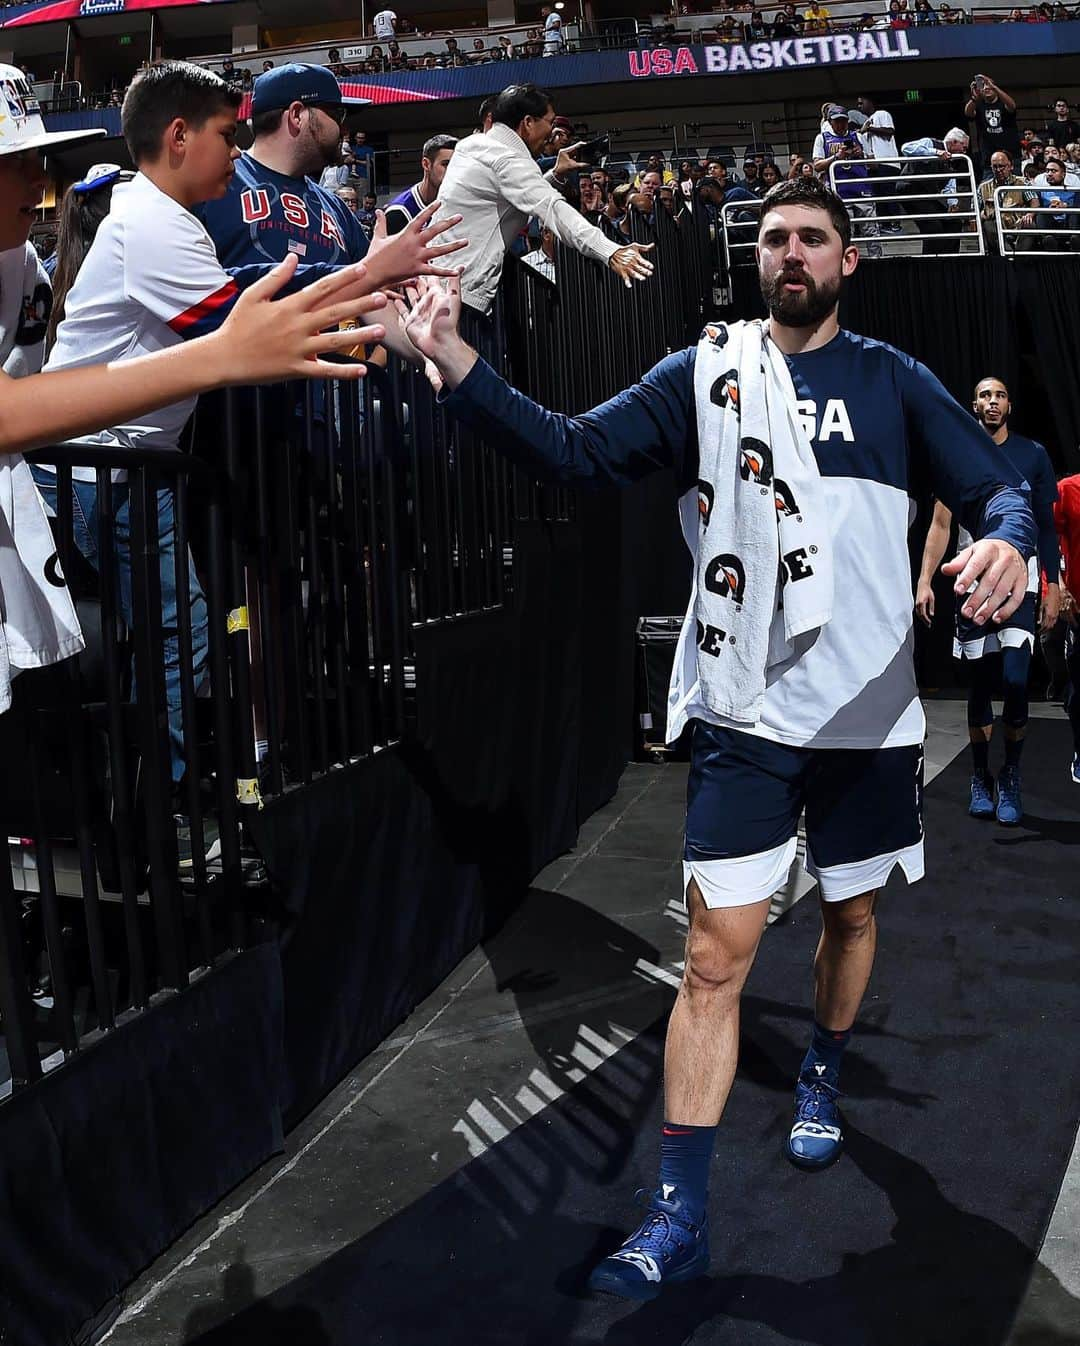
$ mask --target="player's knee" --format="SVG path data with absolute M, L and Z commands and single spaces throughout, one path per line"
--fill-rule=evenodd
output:
M 874 895 L 870 894 L 834 903 L 824 903 L 822 909 L 823 921 L 829 937 L 845 945 L 855 945 L 867 938 L 872 930 L 874 921 Z
M 692 928 L 687 943 L 687 953 L 684 980 L 685 987 L 692 998 L 725 996 L 737 998 L 747 977 L 752 960 L 752 954 L 735 947 L 718 932 L 699 927 Z

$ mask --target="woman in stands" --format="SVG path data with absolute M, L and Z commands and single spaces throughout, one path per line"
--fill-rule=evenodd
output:
M 131 178 L 133 174 L 112 163 L 97 164 L 79 181 L 68 188 L 61 204 L 56 250 L 44 265 L 52 278 L 53 304 L 46 336 L 46 351 L 52 346 L 57 329 L 64 316 L 65 300 L 102 222 L 109 212 L 115 182 Z
M 928 0 L 916 0 L 914 21 L 916 26 L 938 26 L 939 20 L 937 13 L 931 6 Z
M 776 165 L 773 161 L 769 160 L 763 165 L 759 176 L 762 188 L 762 197 L 767 191 L 781 180 L 781 175 Z

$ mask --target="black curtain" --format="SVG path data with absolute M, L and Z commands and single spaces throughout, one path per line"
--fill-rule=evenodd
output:
M 1023 429 L 1041 419 L 1044 433 L 1029 432 L 1046 444 L 1059 475 L 1080 472 L 1080 399 L 1076 396 L 1080 378 L 1080 265 L 1074 258 L 1031 258 L 1018 258 L 1013 265 L 1018 298 L 1019 338 L 1024 357 L 1026 377 L 1017 428 Z

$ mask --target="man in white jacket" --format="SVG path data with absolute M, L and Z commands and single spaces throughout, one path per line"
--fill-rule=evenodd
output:
M 550 138 L 555 116 L 550 94 L 531 84 L 509 86 L 497 97 L 490 132 L 473 134 L 458 142 L 439 195 L 445 214 L 462 216 L 460 225 L 446 232 L 446 239 L 465 238 L 469 243 L 454 259 L 463 265 L 462 298 L 467 305 L 486 314 L 491 308 L 500 280 L 505 252 L 532 216 L 564 243 L 610 267 L 627 285 L 652 275 L 653 264 L 643 255 L 649 245 L 615 243 L 583 217 L 557 190 L 559 165 L 545 178 L 534 158 Z

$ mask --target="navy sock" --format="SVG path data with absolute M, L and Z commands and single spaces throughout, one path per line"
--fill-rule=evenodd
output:
M 801 1066 L 800 1075 L 807 1075 L 811 1078 L 829 1076 L 828 1082 L 835 1085 L 838 1075 L 843 1052 L 851 1037 L 852 1030 L 835 1031 L 822 1027 L 815 1018 L 812 1041 Z M 824 1070 L 814 1068 L 824 1066 Z
M 971 742 L 971 748 L 975 772 L 987 772 L 989 768 L 989 751 L 990 745 L 988 741 L 980 738 Z
M 677 1189 L 677 1198 L 687 1204 L 692 1219 L 699 1224 L 704 1218 L 707 1199 L 709 1168 L 717 1130 L 717 1126 L 692 1126 L 665 1122 L 662 1129 L 660 1171 L 658 1184 L 661 1196 L 669 1200 L 674 1194 L 670 1189 Z
M 1023 748 L 1024 742 L 1024 738 L 1011 739 L 1006 737 L 1005 744 L 1005 764 L 1007 767 L 1012 766 L 1018 766 Z

